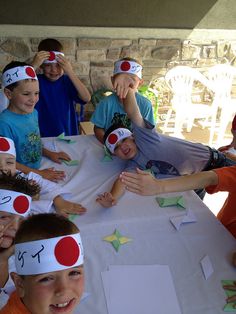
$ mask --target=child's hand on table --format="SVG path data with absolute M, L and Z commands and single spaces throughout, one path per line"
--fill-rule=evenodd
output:
M 65 174 L 64 171 L 55 170 L 54 168 L 45 168 L 47 169 L 39 170 L 38 169 L 39 174 L 45 179 L 55 182 L 57 182 L 64 179 L 65 178 Z
M 80 204 L 71 202 L 63 199 L 61 196 L 58 196 L 54 198 L 53 203 L 55 207 L 57 213 L 68 218 L 70 214 L 75 214 L 80 215 L 78 214 L 83 214 L 88 210 Z
M 63 152 L 50 152 L 50 156 L 48 156 L 53 162 L 61 164 L 62 161 L 60 160 L 63 160 L 70 161 L 71 159 L 69 155 L 67 153 Z
M 113 206 L 117 204 L 117 202 L 115 198 L 114 198 L 110 192 L 106 192 L 104 193 L 99 195 L 97 199 L 96 200 L 98 203 L 104 207 L 108 208 Z

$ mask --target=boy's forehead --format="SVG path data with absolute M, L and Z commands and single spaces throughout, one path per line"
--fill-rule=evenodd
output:
M 14 155 L 7 153 L 1 152 L 0 150 L 0 160 L 2 160 L 11 159 L 16 160 L 16 157 Z

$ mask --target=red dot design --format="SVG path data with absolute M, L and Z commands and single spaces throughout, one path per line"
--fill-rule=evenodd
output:
M 16 197 L 13 203 L 13 207 L 16 212 L 20 214 L 24 214 L 29 208 L 29 201 L 26 196 L 22 195 L 17 197 Z
M 0 151 L 5 151 L 5 152 L 9 150 L 10 149 L 10 145 L 8 141 L 4 138 L 0 138 Z
M 110 144 L 115 144 L 117 142 L 118 138 L 119 137 L 115 134 L 111 134 L 110 136 L 109 134 L 108 141 Z
M 121 65 L 120 67 L 122 71 L 129 71 L 131 66 L 130 67 L 130 63 L 128 61 L 124 61 Z
M 48 52 L 50 53 L 50 55 L 48 59 L 50 61 L 56 60 L 55 59 L 56 57 L 54 52 L 52 51 Z
M 67 237 L 65 237 L 59 240 L 55 247 L 54 253 L 55 255 L 55 257 L 59 264 L 69 267 L 74 265 L 77 261 L 80 255 L 80 249 L 78 244 L 75 239 L 69 236 Z
M 25 71 L 27 75 L 33 78 L 36 76 L 35 71 L 34 72 L 33 68 L 29 67 L 27 67 Z

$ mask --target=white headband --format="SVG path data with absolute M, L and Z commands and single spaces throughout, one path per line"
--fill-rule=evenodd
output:
M 56 51 L 50 51 L 50 53 L 49 51 L 50 55 L 48 59 L 43 62 L 44 64 L 57 63 L 57 56 L 62 55 L 60 56 L 64 56 L 64 53 Z
M 117 61 L 114 66 L 114 70 L 113 73 L 114 75 L 120 73 L 127 73 L 134 74 L 140 78 L 141 80 L 142 78 L 142 66 L 136 62 L 134 61 L 120 60 L 122 61 Z
M 78 233 L 47 239 L 38 240 L 29 242 L 21 243 L 15 245 L 15 260 L 17 273 L 20 275 L 33 275 L 62 270 L 78 266 L 83 264 L 83 258 L 84 256 L 82 243 L 80 233 Z
M 5 87 L 19 81 L 27 79 L 31 79 L 38 80 L 34 69 L 33 67 L 26 65 L 28 66 L 18 66 L 8 70 L 3 73 L 2 78 L 2 86 Z
M 8 212 L 9 213 L 19 215 L 24 217 L 29 214 L 30 211 L 31 197 L 25 194 L 9 190 L 0 189 L 0 211 Z
M 16 153 L 15 146 L 13 140 L 5 137 L 0 137 L 0 154 L 3 153 L 7 153 L 12 155 L 16 157 Z
M 109 151 L 113 154 L 116 146 L 118 142 L 126 138 L 131 136 L 132 134 L 132 132 L 126 128 L 118 128 L 110 133 L 107 138 L 105 142 L 105 145 Z

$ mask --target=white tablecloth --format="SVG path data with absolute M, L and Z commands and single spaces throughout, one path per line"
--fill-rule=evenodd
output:
M 80 228 L 85 252 L 86 291 L 91 294 L 79 305 L 78 314 L 107 314 L 106 304 L 101 277 L 101 271 L 107 270 L 109 265 L 149 265 L 154 264 L 169 265 L 172 275 L 180 308 L 183 314 L 213 314 L 222 313 L 225 302 L 225 293 L 221 286 L 221 279 L 236 279 L 236 270 L 231 264 L 231 256 L 236 247 L 236 241 L 197 196 L 194 192 L 175 193 L 170 195 L 183 195 L 186 201 L 187 208 L 193 211 L 198 222 L 184 225 L 177 231 L 170 222 L 169 218 L 182 213 L 176 207 L 160 208 L 153 196 L 141 196 L 128 192 L 120 199 L 117 205 L 109 209 L 105 209 L 95 202 L 97 194 L 108 191 L 116 177 L 125 166 L 124 162 L 115 158 L 110 162 L 102 162 L 104 154 L 101 144 L 92 135 L 71 137 L 76 143 L 69 144 L 59 140 L 50 138 L 42 140 L 49 147 L 53 147 L 57 150 L 64 150 L 74 159 L 80 160 L 78 166 L 53 165 L 58 169 L 64 169 L 67 174 L 65 181 L 61 183 L 71 190 L 73 194 L 73 200 L 82 203 L 88 210 L 86 214 L 76 217 L 74 221 Z M 119 252 L 115 251 L 111 244 L 102 240 L 106 236 L 112 234 L 117 228 L 122 235 L 132 238 L 132 242 L 121 246 Z M 210 257 L 214 271 L 213 275 L 206 281 L 199 261 L 206 255 Z M 42 168 L 52 166 L 52 162 L 43 158 Z M 163 300 L 163 302 L 171 302 L 171 300 Z M 120 313 L 124 314 L 137 314 L 135 313 Z

